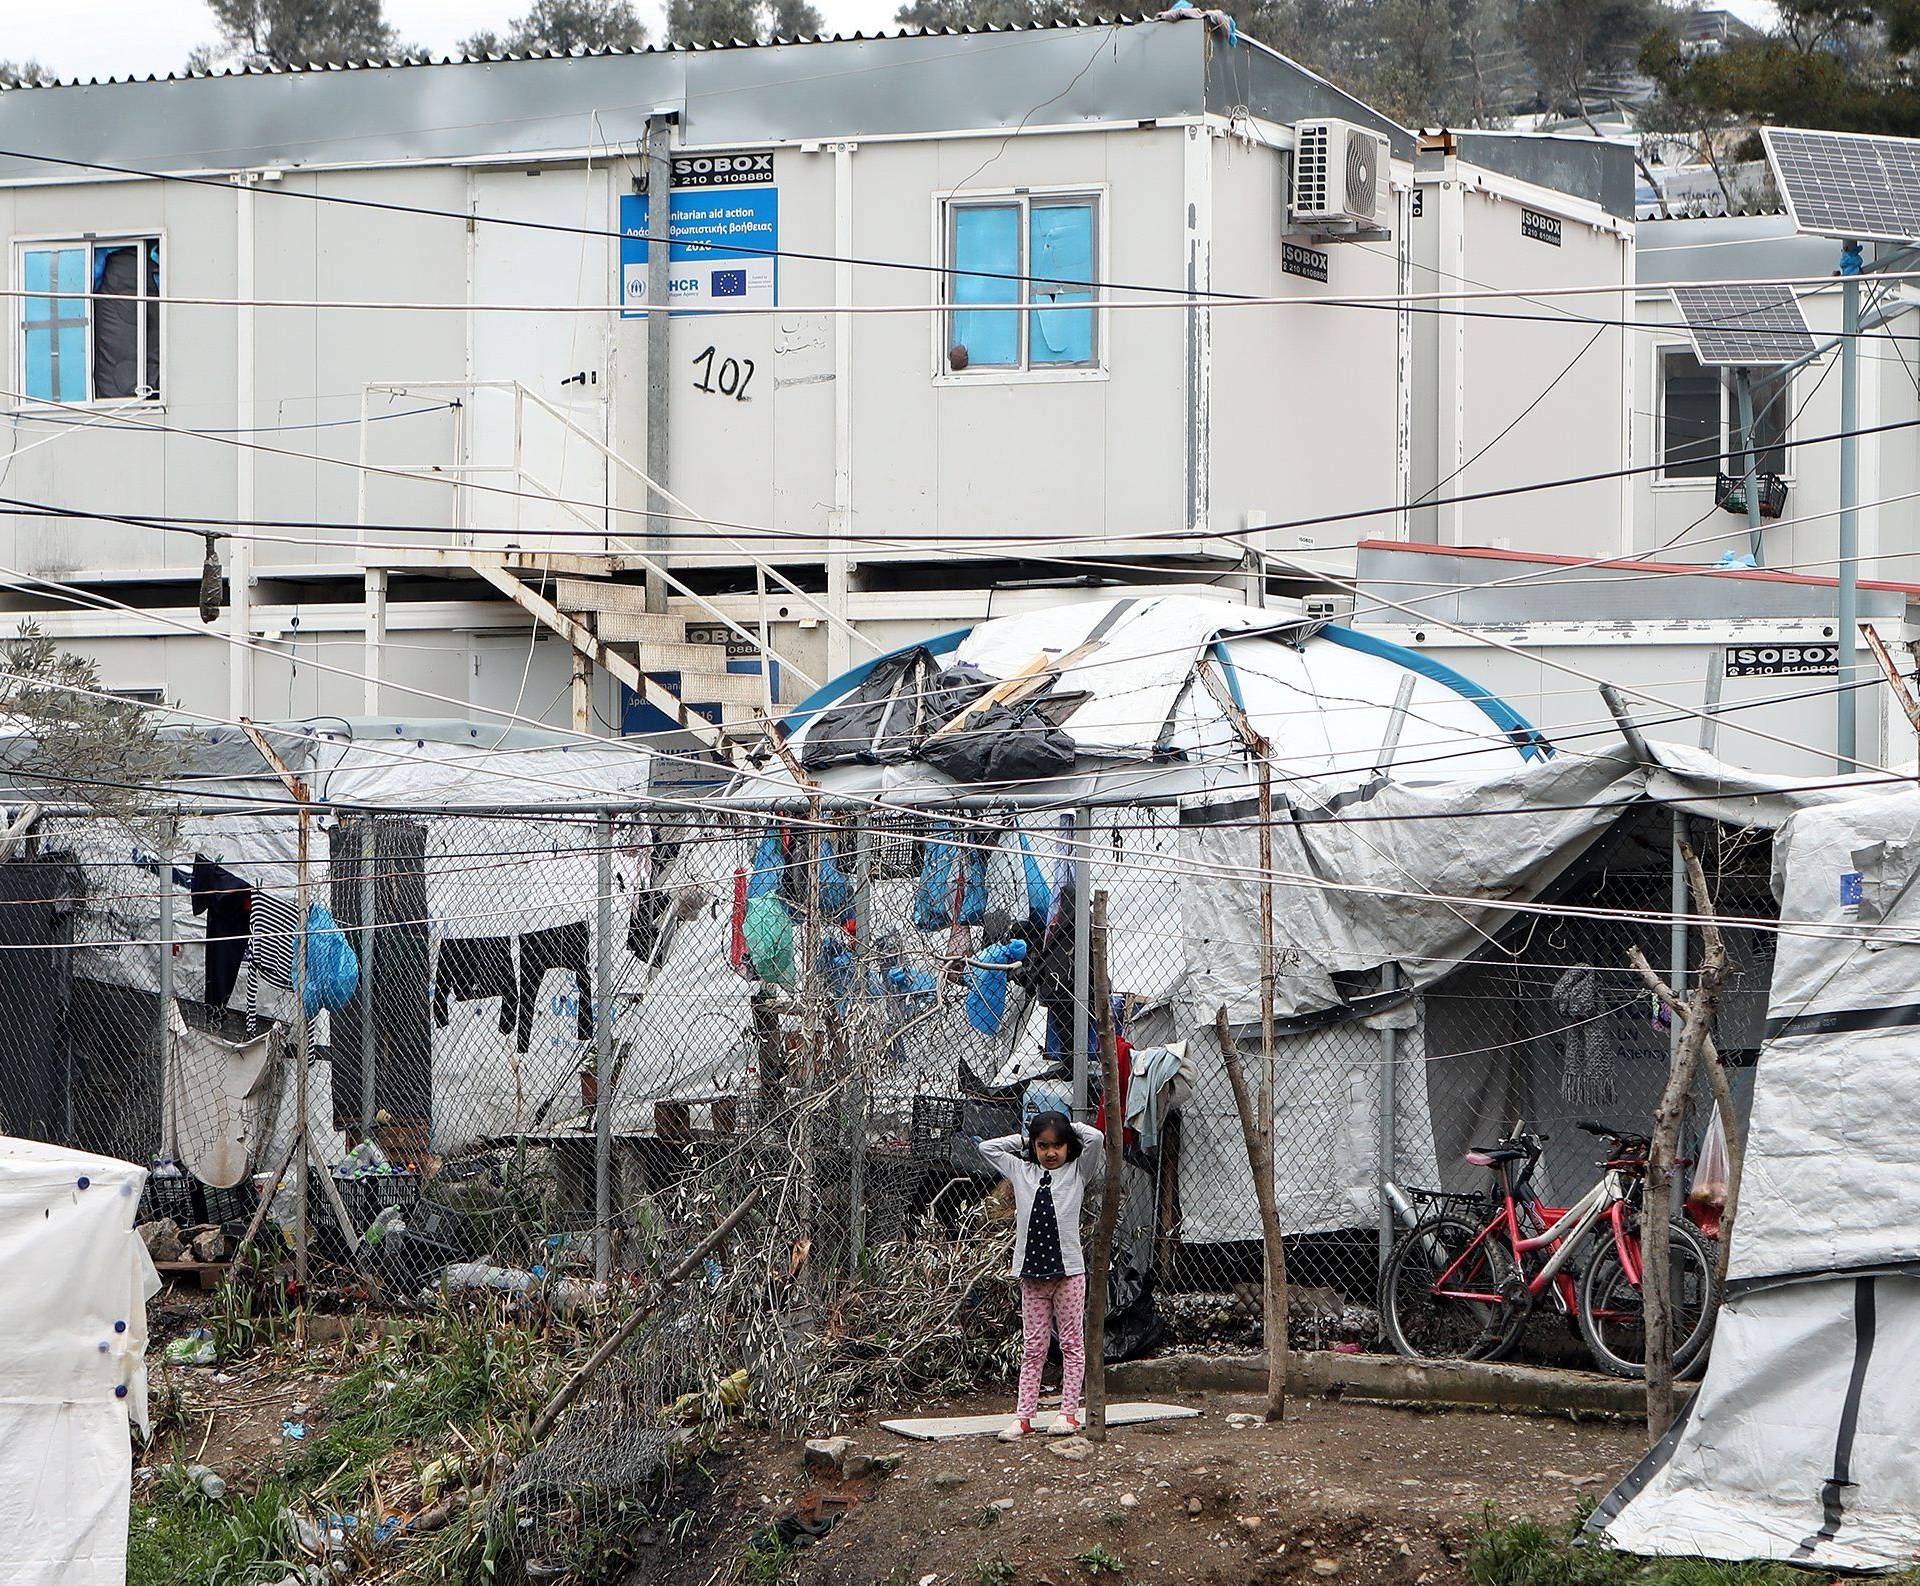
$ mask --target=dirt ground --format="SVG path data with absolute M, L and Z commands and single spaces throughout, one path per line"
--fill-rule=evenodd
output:
M 1644 1449 L 1644 1433 L 1624 1425 L 1468 1412 L 1422 1412 L 1325 1400 L 1296 1400 L 1282 1426 L 1229 1427 L 1229 1414 L 1259 1412 L 1261 1401 L 1239 1395 L 1201 1394 L 1179 1400 L 1203 1411 L 1199 1419 L 1117 1429 L 1076 1463 L 1060 1456 L 1049 1438 L 1007 1446 L 985 1437 L 935 1444 L 906 1441 L 869 1424 L 852 1434 L 857 1451 L 902 1457 L 897 1470 L 876 1482 L 825 1537 L 803 1548 L 796 1563 L 802 1586 L 1011 1586 L 1012 1582 L 1060 1585 L 1101 1579 L 1149 1586 L 1320 1581 L 1426 1586 L 1461 1580 L 1464 1549 L 1489 1519 L 1565 1520 L 1582 1498 L 1597 1499 Z M 745 1438 L 734 1444 L 716 1495 L 737 1517 L 712 1528 L 686 1579 L 706 1581 L 713 1559 L 744 1545 L 747 1534 L 795 1508 L 811 1486 L 794 1449 Z M 911 1413 L 978 1413 L 1005 1407 L 996 1399 L 969 1404 L 911 1407 Z

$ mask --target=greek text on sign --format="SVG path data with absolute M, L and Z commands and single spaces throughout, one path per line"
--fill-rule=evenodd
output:
M 773 149 L 762 149 L 706 154 L 682 154 L 673 156 L 671 178 L 675 188 L 771 185 L 775 180 Z
M 777 300 L 777 187 L 724 187 L 676 188 L 670 197 L 669 305 L 675 309 L 776 306 Z M 649 200 L 645 194 L 621 196 L 620 286 L 623 318 L 646 313 Z
M 1524 237 L 1548 243 L 1557 247 L 1562 246 L 1562 222 L 1557 218 L 1523 207 L 1521 211 L 1521 232 Z
M 1284 273 L 1302 277 L 1324 284 L 1329 281 L 1329 256 L 1327 252 L 1284 241 L 1282 247 L 1282 267 Z
M 1826 643 L 1775 643 L 1729 646 L 1725 652 L 1725 676 L 1730 678 L 1757 676 L 1805 675 L 1838 675 L 1838 646 Z

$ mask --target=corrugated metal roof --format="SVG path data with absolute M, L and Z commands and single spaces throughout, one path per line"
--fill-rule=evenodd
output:
M 1152 15 L 1141 14 L 979 27 L 921 27 L 887 30 L 842 32 L 759 39 L 714 40 L 702 43 L 578 48 L 567 51 L 498 52 L 475 56 L 452 54 L 437 56 L 371 58 L 353 61 L 231 67 L 208 71 L 194 70 L 154 74 L 62 79 L 0 86 L 0 95 L 72 88 L 197 81 L 239 77 L 266 77 L 483 65 L 508 62 L 708 53 L 717 51 L 930 37 L 1082 30 L 1095 27 L 1133 26 L 1156 20 Z

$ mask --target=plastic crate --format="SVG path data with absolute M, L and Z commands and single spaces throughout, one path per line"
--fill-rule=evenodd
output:
M 914 1098 L 910 1132 L 910 1153 L 915 1160 L 939 1164 L 962 1174 L 984 1177 L 995 1177 L 995 1171 L 974 1145 L 974 1139 L 988 1139 L 1020 1131 L 1020 1111 L 1018 1102 L 969 1097 L 959 1098 L 920 1096 Z
M 170 1171 L 164 1166 L 157 1166 L 149 1173 L 136 1218 L 139 1224 L 169 1218 L 184 1229 L 206 1221 L 203 1186 L 190 1174 L 175 1167 Z
M 1786 482 L 1778 474 L 1762 473 L 1757 476 L 1760 500 L 1760 514 L 1763 519 L 1777 520 L 1783 513 L 1788 493 Z M 1746 512 L 1745 476 L 1720 473 L 1717 477 L 1717 498 L 1721 509 L 1732 514 L 1744 516 Z
M 336 1168 L 333 1177 L 347 1213 L 357 1232 L 363 1232 L 384 1208 L 397 1205 L 405 1212 L 411 1211 L 420 1198 L 419 1176 L 415 1171 L 403 1170 L 375 1173 L 342 1174 Z

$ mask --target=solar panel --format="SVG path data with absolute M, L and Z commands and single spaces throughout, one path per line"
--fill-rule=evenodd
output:
M 1772 285 L 1704 285 L 1672 287 L 1673 295 L 1689 333 L 1699 364 L 1711 367 L 1773 368 L 1792 363 L 1813 353 L 1815 344 L 1798 302 L 1789 288 Z
M 1920 140 L 1872 135 L 1769 128 L 1761 128 L 1764 146 L 1776 183 L 1800 232 L 1844 238 L 1900 242 L 1920 239 Z

